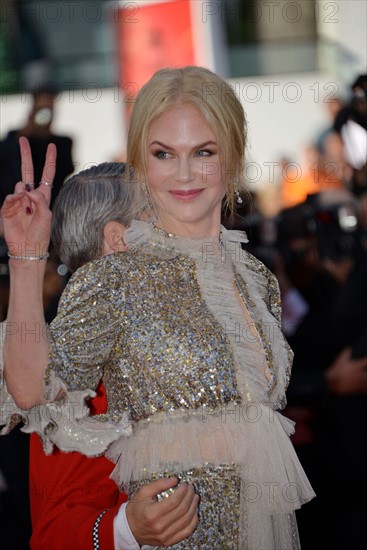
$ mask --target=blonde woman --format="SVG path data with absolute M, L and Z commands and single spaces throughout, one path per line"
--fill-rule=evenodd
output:
M 105 453 L 116 465 L 111 477 L 131 495 L 141 486 L 162 476 L 173 476 L 194 484 L 200 497 L 200 522 L 192 535 L 174 548 L 227 549 L 300 548 L 294 511 L 314 495 L 290 442 L 291 423 L 276 411 L 285 404 L 285 392 L 289 380 L 292 356 L 280 329 L 280 302 L 277 280 L 262 264 L 240 248 L 247 236 L 221 227 L 221 211 L 223 204 L 232 212 L 243 185 L 244 150 L 246 145 L 245 116 L 241 105 L 230 85 L 211 72 L 199 67 L 160 70 L 140 91 L 132 114 L 128 138 L 128 159 L 135 171 L 131 181 L 154 216 L 153 222 L 134 220 L 123 236 L 128 251 L 88 263 L 76 272 L 64 294 L 58 316 L 50 328 L 50 343 L 44 339 L 38 346 L 12 335 L 5 343 L 5 363 L 9 387 L 18 403 L 25 402 L 28 407 L 48 398 L 42 385 L 61 380 L 71 400 L 104 382 L 108 403 L 107 414 L 96 422 L 93 443 L 82 435 L 92 428 L 87 414 L 81 414 L 68 432 L 56 418 L 51 440 L 60 447 L 91 454 Z M 29 301 L 39 305 L 35 289 L 42 279 L 42 263 L 10 258 L 14 287 L 8 319 L 16 324 L 24 313 L 28 322 L 42 322 L 42 315 L 30 312 Z M 19 381 L 32 377 L 32 387 L 26 390 Z M 48 242 L 42 233 L 43 246 Z M 27 198 L 32 202 L 34 191 Z

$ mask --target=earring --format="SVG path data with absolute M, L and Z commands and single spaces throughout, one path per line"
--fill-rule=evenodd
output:
M 151 207 L 151 199 L 149 191 L 147 186 L 145 182 L 143 180 L 141 183 L 141 188 L 144 194 L 146 202 L 148 207 Z
M 153 215 L 157 217 L 154 202 L 152 201 L 150 193 L 147 185 L 143 180 L 141 183 L 141 189 L 144 195 L 145 199 L 144 211 L 146 216 L 153 216 Z
M 236 203 L 240 205 L 241 204 L 243 204 L 243 200 L 238 189 L 238 185 L 237 182 L 234 182 L 234 191 L 236 199 Z
M 147 187 L 145 182 L 143 181 L 142 180 L 141 185 L 142 189 L 147 199 L 149 198 L 149 195 Z

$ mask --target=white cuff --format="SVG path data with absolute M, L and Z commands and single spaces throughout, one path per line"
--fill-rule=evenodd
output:
M 145 545 L 140 546 L 136 541 L 131 531 L 126 515 L 126 507 L 127 503 L 123 503 L 121 506 L 117 514 L 114 519 L 114 542 L 115 550 L 153 550 L 158 547 Z

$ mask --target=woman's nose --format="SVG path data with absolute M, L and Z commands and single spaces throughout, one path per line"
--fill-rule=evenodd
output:
M 180 159 L 177 167 L 176 180 L 183 183 L 188 183 L 194 180 L 194 174 L 192 164 L 191 165 L 190 159 Z

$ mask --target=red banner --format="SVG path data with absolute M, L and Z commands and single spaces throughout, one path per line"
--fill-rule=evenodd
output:
M 189 0 L 182 0 L 170 2 L 151 2 L 141 4 L 127 1 L 126 6 L 122 5 L 119 14 L 119 29 L 118 33 L 120 62 L 120 84 L 125 96 L 125 100 L 127 104 L 131 103 L 143 84 L 159 69 L 167 67 L 175 67 L 195 64 Z

